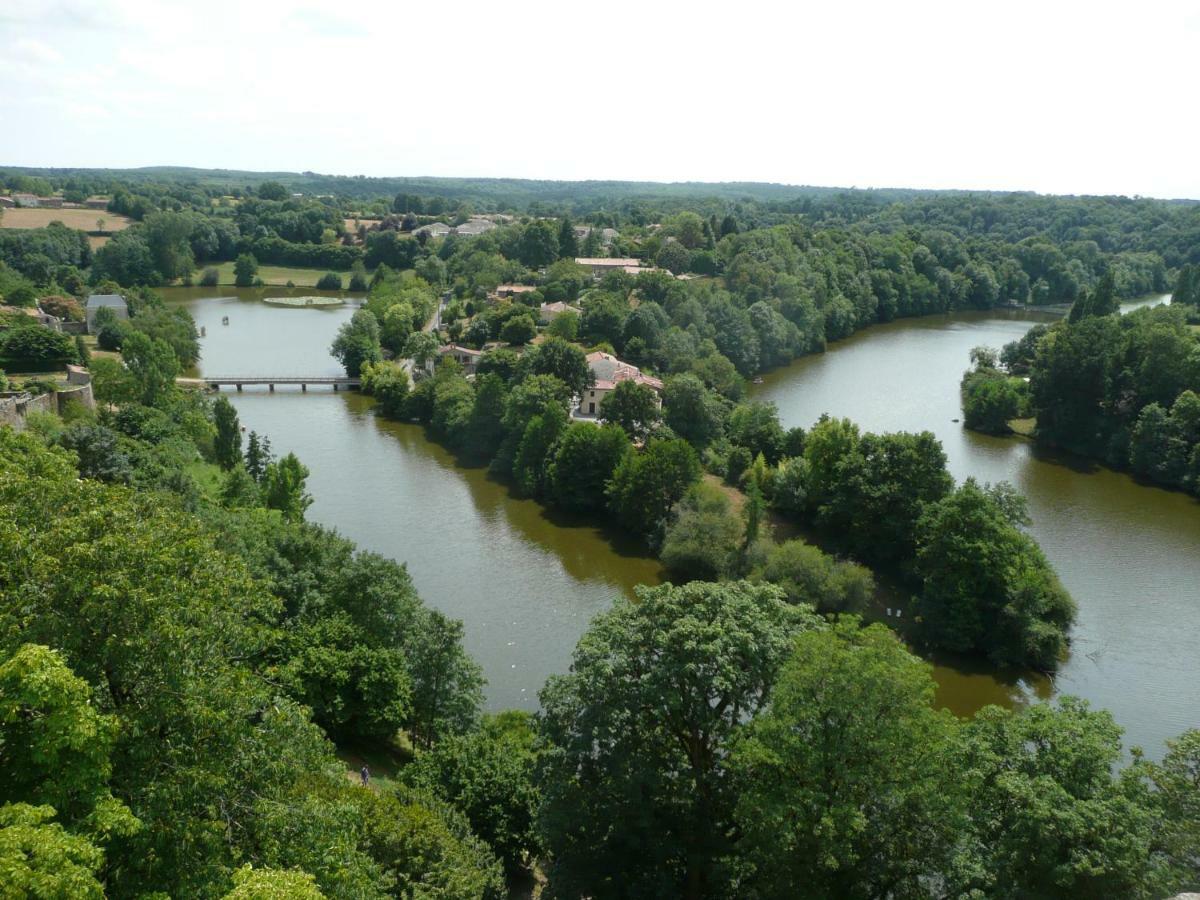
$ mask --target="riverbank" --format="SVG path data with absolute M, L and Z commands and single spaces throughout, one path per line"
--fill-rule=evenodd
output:
M 1001 347 L 1048 317 L 1019 310 L 950 314 L 878 325 L 831 346 L 826 354 L 805 358 L 769 376 L 751 392 L 755 398 L 777 402 L 784 425 L 810 427 L 822 413 L 845 416 L 872 432 L 930 430 L 941 442 L 956 480 L 973 477 L 982 482 L 1010 481 L 1027 499 L 1033 522 L 1030 530 L 1080 607 L 1069 656 L 1047 690 L 1078 695 L 1113 712 L 1133 743 L 1157 750 L 1163 740 L 1200 722 L 1200 662 L 1193 647 L 1200 625 L 1200 504 L 1183 494 L 1148 485 L 1083 459 L 1038 447 L 1032 441 L 975 434 L 962 427 L 959 382 L 973 346 Z M 1005 685 L 998 674 L 974 673 L 934 658 L 940 701 L 953 709 L 1008 689 L 1014 702 L 1045 695 L 1036 681 Z
M 296 287 L 314 287 L 322 276 L 331 271 L 342 276 L 344 285 L 349 281 L 349 271 L 291 267 L 260 264 L 256 275 L 268 286 L 286 286 L 290 283 Z M 192 277 L 198 282 L 201 274 L 207 269 L 215 269 L 218 273 L 218 286 L 235 286 L 234 262 L 200 264 Z
M 1200 658 L 1192 651 L 1200 620 L 1200 506 L 1187 498 L 1022 441 L 970 434 L 952 420 L 960 417 L 958 384 L 972 346 L 1002 346 L 1048 315 L 1006 310 L 941 315 L 877 325 L 766 376 L 751 396 L 778 402 L 785 425 L 810 426 L 822 412 L 848 416 L 870 431 L 932 430 L 942 442 L 954 477 L 1011 482 L 1030 500 L 1034 534 L 1081 608 L 1069 658 L 1053 682 L 1005 674 L 970 661 L 932 656 L 940 704 L 963 716 L 990 702 L 1011 705 L 1071 692 L 1112 711 L 1132 742 L 1159 754 L 1163 741 L 1200 721 Z M 355 394 L 283 388 L 269 395 L 265 387 L 229 395 L 246 427 L 269 436 L 275 448 L 295 451 L 310 469 L 311 518 L 407 566 L 426 602 L 464 621 L 467 647 L 485 667 L 489 708 L 537 709 L 536 696 L 547 675 L 567 671 L 571 650 L 591 617 L 639 582 L 656 583 L 663 576 L 657 561 L 593 525 L 560 521 L 531 501 L 518 499 L 479 469 L 460 469 L 448 452 L 429 441 L 417 426 L 393 424 L 371 414 L 372 399 Z M 352 306 L 301 313 L 229 297 L 226 291 L 172 288 L 163 293 L 209 325 L 200 368 L 209 372 L 236 371 L 251 360 L 266 373 L 341 372 L 327 350 L 335 331 L 353 312 Z

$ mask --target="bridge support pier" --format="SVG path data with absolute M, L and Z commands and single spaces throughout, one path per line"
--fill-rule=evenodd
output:
M 333 388 L 334 392 L 338 392 L 339 388 L 338 384 L 336 382 L 333 384 Z
M 274 392 L 275 390 L 275 385 L 272 383 L 268 385 L 269 389 L 269 392 Z
M 237 383 L 239 384 L 236 384 L 236 388 L 237 392 L 242 392 L 243 390 L 243 386 L 241 383 Z
M 302 392 L 307 392 L 307 386 L 304 382 L 301 385 Z

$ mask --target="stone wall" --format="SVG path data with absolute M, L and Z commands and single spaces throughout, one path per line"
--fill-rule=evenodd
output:
M 80 403 L 89 409 L 95 409 L 95 402 L 91 382 L 91 375 L 87 370 L 79 366 L 67 365 L 67 379 L 69 387 L 56 393 L 57 409 L 60 414 L 64 411 L 67 404 L 73 401 Z
M 57 411 L 61 414 L 65 411 L 66 405 L 72 401 L 80 403 L 88 409 L 95 409 L 95 401 L 92 387 L 90 383 L 85 385 L 76 386 L 56 392 L 55 396 L 57 403 Z
M 57 412 L 59 407 L 56 395 L 50 393 L 33 396 L 24 392 L 0 392 L 0 426 L 8 425 L 19 432 L 25 428 L 25 417 L 32 412 Z M 90 397 L 91 388 L 89 384 L 87 388 Z

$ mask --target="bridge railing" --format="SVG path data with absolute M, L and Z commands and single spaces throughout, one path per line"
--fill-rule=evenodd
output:
M 312 384 L 343 384 L 358 383 L 362 380 L 358 377 L 344 376 L 282 376 L 210 375 L 204 375 L 194 380 L 217 384 L 231 384 L 235 383 L 252 384 L 256 383 L 297 384 L 303 383 Z

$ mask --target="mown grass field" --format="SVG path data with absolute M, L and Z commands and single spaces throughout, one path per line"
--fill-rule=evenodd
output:
M 103 220 L 105 233 L 120 231 L 132 224 L 132 219 L 102 210 L 85 209 L 11 208 L 6 208 L 0 218 L 0 227 L 19 229 L 37 228 L 44 227 L 55 221 L 61 222 L 69 227 L 89 232 L 96 232 L 98 221 Z
M 374 218 L 361 218 L 357 220 L 358 225 L 363 225 L 369 227 L 380 224 L 382 220 Z M 347 231 L 357 233 L 357 227 L 355 218 L 344 218 L 344 226 Z
M 88 334 L 84 334 L 82 339 L 92 358 L 120 359 L 120 352 L 101 350 L 98 346 L 96 335 Z
M 279 266 L 259 265 L 258 275 L 267 285 L 284 286 L 290 281 L 296 286 L 314 287 L 319 278 L 331 270 L 321 269 L 297 268 Z M 193 274 L 194 283 L 199 284 L 203 271 L 208 268 L 217 268 L 219 275 L 218 285 L 233 285 L 235 281 L 233 261 L 200 265 Z M 350 276 L 348 272 L 340 272 L 344 287 L 348 284 Z

